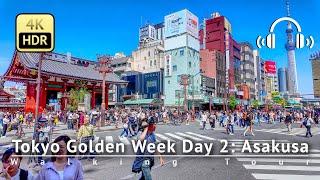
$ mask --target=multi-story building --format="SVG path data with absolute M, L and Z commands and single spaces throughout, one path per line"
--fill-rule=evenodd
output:
M 139 48 L 135 51 L 133 51 L 132 55 L 134 63 L 133 70 L 136 71 L 146 73 L 159 71 L 164 68 L 164 48 L 163 41 L 161 40 L 154 40 L 156 41 L 151 41 L 147 43 L 143 44 L 141 44 Z
M 222 52 L 215 50 L 212 51 L 214 52 L 216 59 L 216 96 L 221 98 L 225 97 L 226 91 L 226 71 L 226 65 L 225 56 Z
M 128 71 L 132 71 L 132 70 L 134 66 L 134 62 L 132 57 L 129 57 L 122 54 L 117 54 L 117 56 L 115 56 L 111 62 L 111 65 L 113 72 L 119 76 L 121 76 L 121 74 Z
M 182 75 L 188 75 L 188 79 L 189 84 L 187 87 L 187 92 L 182 93 L 187 95 L 188 100 L 196 101 L 201 99 L 200 90 L 201 78 L 199 56 L 199 52 L 200 48 L 198 36 L 198 18 L 189 11 L 185 9 L 165 16 L 165 44 L 164 42 L 165 52 L 164 84 L 165 99 L 164 102 L 165 106 L 178 106 L 180 101 L 182 102 L 186 99 L 180 99 L 181 92 L 183 88 L 180 84 Z
M 128 81 L 128 85 L 126 87 L 118 88 L 118 96 L 117 98 L 118 102 L 122 102 L 127 99 L 138 96 L 141 99 L 152 99 L 156 98 L 160 99 L 163 94 L 163 71 L 148 73 L 144 73 L 133 71 L 129 71 L 131 72 L 126 72 L 121 76 L 122 80 Z
M 314 97 L 316 98 L 320 98 L 320 52 L 316 53 L 312 55 L 311 56 L 310 61 L 311 59 L 312 71 L 313 85 Z
M 251 44 L 247 42 L 242 42 L 244 43 L 240 43 L 241 47 L 241 62 L 242 60 L 241 67 L 241 83 L 245 84 L 248 86 L 249 90 L 249 99 L 255 99 L 256 97 L 256 86 L 255 65 L 254 67 L 255 62 L 254 61 L 253 48 Z
M 162 23 L 158 23 L 160 24 L 152 25 L 148 24 L 140 28 L 139 35 L 139 44 L 138 49 L 132 52 L 132 56 L 134 63 L 133 70 L 136 71 L 144 73 L 155 72 L 159 71 L 164 68 L 164 61 L 163 63 L 164 55 L 164 44 L 163 40 L 164 36 L 164 24 Z
M 253 50 L 254 66 L 255 88 L 256 86 L 255 93 L 256 99 L 260 101 L 261 103 L 265 102 L 266 91 L 265 80 L 265 71 L 264 62 L 262 58 L 260 57 L 259 52 L 258 50 Z
M 241 75 L 240 68 L 240 46 L 232 37 L 232 29 L 230 23 L 226 17 L 222 16 L 218 13 L 213 13 L 210 19 L 205 19 L 203 25 L 203 29 L 199 31 L 200 43 L 201 49 L 217 50 L 223 53 L 225 57 L 226 71 L 225 77 L 227 84 L 227 91 L 231 93 L 234 88 L 236 83 L 240 83 Z
M 200 69 L 202 76 L 202 90 L 204 91 L 204 95 L 205 94 L 216 97 L 216 93 L 215 88 L 216 87 L 215 83 L 217 75 L 216 76 L 216 71 L 217 55 L 216 51 L 211 51 L 207 49 L 204 49 L 200 50 Z M 208 87 L 208 85 L 211 85 L 211 87 Z
M 283 68 L 279 68 L 278 71 L 279 88 L 279 92 L 282 93 L 286 93 L 288 91 L 287 86 L 287 68 L 281 67 Z
M 116 53 L 111 62 L 111 65 L 113 72 L 119 76 L 123 76 L 124 73 L 132 70 L 134 66 L 134 62 L 132 57 L 125 56 L 123 53 Z M 108 99 L 108 103 L 110 106 L 114 106 L 117 102 L 118 92 L 117 88 L 118 89 L 117 85 L 113 85 L 109 88 Z
M 266 87 L 267 99 L 271 99 L 271 96 L 272 92 L 279 91 L 278 84 L 278 78 L 277 74 L 276 63 L 273 61 L 269 60 L 264 62 L 265 74 L 265 81 Z

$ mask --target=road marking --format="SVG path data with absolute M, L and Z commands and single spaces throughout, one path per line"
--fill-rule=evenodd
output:
M 308 164 L 312 164 L 313 163 L 318 164 L 320 163 L 320 159 L 291 159 L 271 158 L 237 158 L 237 161 L 244 162 L 249 162 L 253 161 L 260 162 L 277 163 L 284 161 L 282 162 L 285 163 L 302 163 L 306 164 L 308 161 Z
M 113 137 L 111 136 L 107 136 L 105 138 L 107 143 L 110 142 L 108 143 L 113 143 Z
M 195 137 L 194 137 L 190 135 L 179 132 L 176 132 L 177 135 L 178 133 L 178 135 L 186 137 L 192 139 L 196 141 L 204 141 L 202 139 Z
M 254 173 L 251 175 L 253 175 L 255 179 L 272 180 L 304 180 L 311 180 L 320 179 L 320 175 L 300 175 L 284 174 L 264 174 Z
M 164 140 L 169 141 L 175 142 L 175 141 L 161 134 L 157 133 L 155 133 L 156 136 Z
M 167 135 L 172 137 L 183 141 L 183 140 L 187 140 L 184 138 L 171 133 L 164 133 Z
M 281 170 L 290 171 L 320 171 L 320 167 L 312 166 L 289 166 L 271 165 L 254 165 L 244 164 L 243 166 L 247 169 L 264 170 L 274 170 L 283 171 Z
M 315 153 L 313 152 L 317 153 L 320 153 L 320 150 L 316 149 L 312 149 L 309 151 Z
M 125 144 L 126 145 L 130 145 L 131 144 L 127 138 L 126 137 L 122 137 L 118 136 L 121 142 Z
M 205 139 L 213 141 L 216 139 L 210 137 L 199 134 L 191 132 L 185 132 L 188 134 L 194 135 L 199 137 Z

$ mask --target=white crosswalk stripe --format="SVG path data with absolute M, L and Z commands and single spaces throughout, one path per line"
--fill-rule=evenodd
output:
M 107 143 L 113 143 L 113 137 L 111 136 L 106 136 L 105 138 Z
M 237 158 L 237 161 L 244 162 L 243 167 L 251 172 L 252 176 L 256 179 L 260 179 L 267 180 L 271 179 L 274 180 L 314 180 L 320 178 L 319 172 L 320 173 L 320 158 Z M 320 150 L 314 149 L 309 150 L 312 154 L 309 155 L 312 157 L 320 157 Z M 253 161 L 257 164 L 252 164 Z M 283 163 L 281 165 L 278 163 Z
M 156 142 L 167 141 L 175 142 L 177 141 L 181 141 L 189 139 L 193 141 L 197 141 L 212 140 L 210 141 L 216 140 L 216 139 L 203 135 L 191 132 L 176 132 L 174 133 L 155 133 L 156 137 Z M 137 138 L 132 138 L 116 136 L 115 137 L 111 136 L 100 137 L 106 141 L 104 142 L 109 143 L 121 142 L 124 143 L 125 145 L 129 145 L 133 142 L 130 141 L 136 139 Z
M 184 138 L 171 133 L 165 133 L 165 134 L 174 138 L 177 139 L 178 139 L 182 141 L 187 139 Z
M 123 137 L 118 136 L 118 137 L 122 143 L 124 143 L 126 145 L 130 145 L 131 144 L 129 140 L 127 139 L 129 138 Z
M 195 133 L 191 132 L 187 132 L 185 133 L 190 134 L 201 138 L 213 141 L 216 139 L 210 137 Z
M 178 134 L 178 135 L 186 137 L 192 139 L 196 141 L 204 141 L 201 139 L 196 137 L 186 134 L 179 132 L 175 133 Z
M 281 171 L 285 170 L 294 171 L 320 171 L 320 167 L 312 166 L 290 166 L 272 165 L 258 165 L 244 164 L 243 166 L 247 169 L 265 170 Z
M 271 180 L 316 180 L 320 178 L 320 175 L 299 175 L 283 174 L 252 174 L 255 178 L 256 179 Z
M 257 131 L 269 133 L 281 134 L 286 135 L 295 136 L 293 135 L 297 136 L 295 135 L 305 136 L 306 134 L 306 129 L 304 128 L 293 128 L 291 132 L 288 132 L 287 129 L 258 129 L 254 131 Z M 319 135 L 320 133 L 320 129 L 317 127 L 315 127 L 311 129 L 312 136 L 313 135 Z
M 155 133 L 156 136 L 166 141 L 170 141 L 175 142 L 175 141 L 161 134 L 157 133 Z

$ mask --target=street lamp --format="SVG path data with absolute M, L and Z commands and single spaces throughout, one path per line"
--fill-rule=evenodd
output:
M 105 102 L 105 97 L 106 91 L 105 93 L 106 83 L 106 77 L 107 73 L 113 72 L 110 66 L 111 65 L 112 57 L 108 55 L 102 55 L 97 57 L 99 62 L 97 69 L 102 76 L 102 95 L 101 112 L 101 116 L 99 121 L 98 128 L 99 129 L 100 127 L 105 125 L 105 109 L 106 111 Z
M 200 68 L 200 71 L 195 74 L 191 76 L 192 80 L 192 105 L 193 117 L 195 115 L 195 111 L 194 100 L 194 77 L 203 72 L 202 71 Z

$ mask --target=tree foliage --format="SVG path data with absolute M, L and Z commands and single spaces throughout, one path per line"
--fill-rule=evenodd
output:
M 257 109 L 259 106 L 259 101 L 255 99 L 255 100 L 252 101 L 252 104 L 253 108 Z
M 229 106 L 231 110 L 234 110 L 237 104 L 237 102 L 235 96 L 231 96 L 229 99 Z
M 85 96 L 88 92 L 87 88 L 85 87 L 81 87 L 79 88 L 75 88 L 77 89 L 72 88 L 69 92 L 70 96 L 69 98 L 70 102 L 70 106 L 69 109 L 74 111 L 75 110 L 79 109 L 78 108 L 79 103 L 83 103 L 84 101 Z

